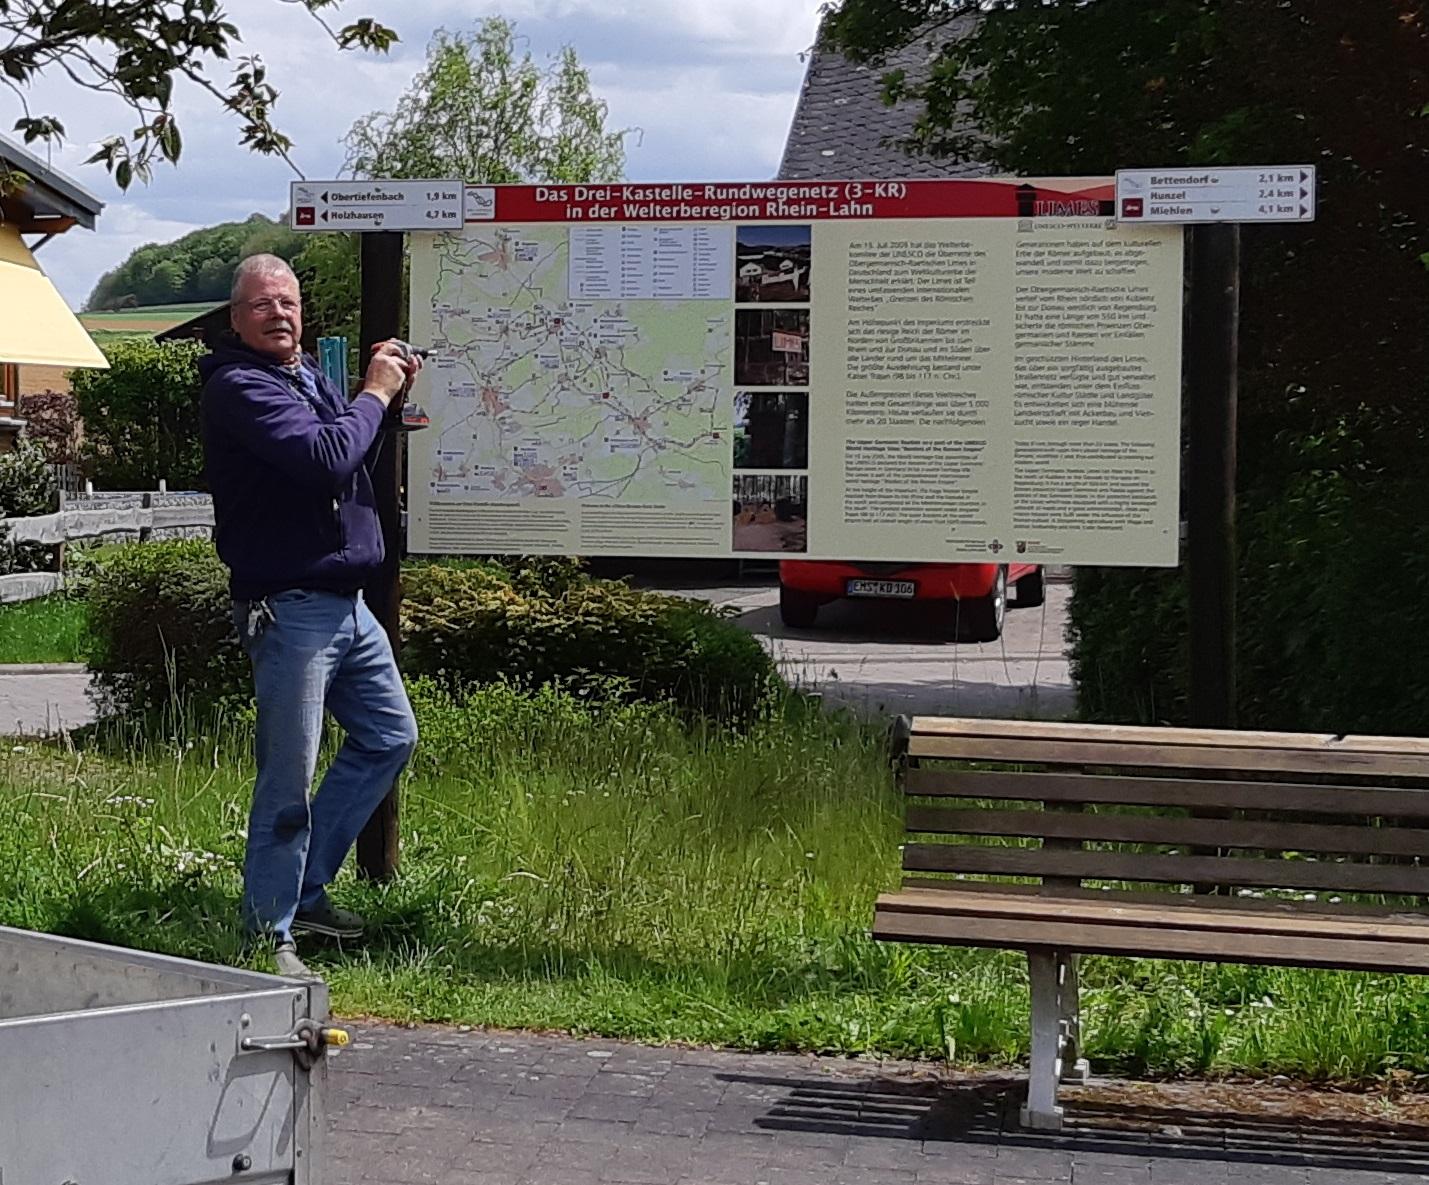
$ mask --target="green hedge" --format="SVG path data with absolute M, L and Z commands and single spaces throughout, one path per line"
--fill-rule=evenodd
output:
M 248 665 L 232 626 L 227 571 L 208 540 L 174 540 L 108 548 L 84 566 L 83 580 L 93 641 L 90 660 L 102 706 L 124 718 L 139 718 L 172 711 L 180 720 L 189 713 L 206 714 L 226 698 L 247 693 Z
M 404 664 L 411 673 L 431 675 L 455 684 L 506 680 L 534 686 L 590 680 L 604 689 L 615 687 L 632 699 L 672 701 L 688 712 L 719 718 L 740 718 L 751 714 L 780 682 L 772 661 L 758 641 L 706 602 L 631 588 L 627 583 L 586 577 L 568 562 L 537 561 L 526 565 L 422 565 L 405 573 L 403 611 Z
M 570 560 L 537 560 L 504 565 L 497 563 L 421 564 L 404 571 L 404 670 L 413 676 L 430 675 L 454 686 L 500 680 L 526 686 L 557 684 L 588 694 L 674 703 L 687 712 L 725 719 L 745 718 L 758 709 L 780 683 L 772 661 L 760 644 L 719 610 L 703 602 L 633 589 L 623 582 L 593 579 Z M 83 563 L 79 576 L 88 602 L 98 689 L 109 710 L 125 718 L 146 718 L 169 710 L 204 715 L 228 699 L 251 697 L 249 670 L 231 623 L 226 571 L 209 542 L 186 540 L 106 548 Z
M 145 337 L 109 343 L 105 351 L 110 368 L 77 370 L 70 376 L 78 411 L 84 425 L 82 451 L 87 472 L 98 489 L 123 490 L 155 489 L 161 479 L 172 489 L 205 489 L 200 431 L 200 378 L 196 362 L 207 350 L 196 341 L 158 342 Z
M 1362 454 L 1386 457 L 1392 449 L 1356 449 L 1325 456 L 1320 441 L 1301 445 L 1308 466 L 1278 479 L 1276 490 L 1252 489 L 1241 499 L 1238 529 L 1238 724 L 1247 728 L 1425 735 L 1429 727 L 1429 466 L 1414 464 L 1422 452 L 1414 432 L 1401 432 L 1398 461 L 1391 465 L 1360 463 Z M 1186 722 L 1188 602 L 1184 570 L 1083 569 L 1077 572 L 1070 612 L 1071 656 L 1081 715 L 1090 720 L 1178 724 Z

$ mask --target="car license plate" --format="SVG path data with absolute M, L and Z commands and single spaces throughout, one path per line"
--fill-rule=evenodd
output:
M 852 579 L 847 582 L 847 596 L 853 597 L 895 598 L 910 599 L 916 595 L 916 583 L 912 581 L 901 581 L 866 579 Z

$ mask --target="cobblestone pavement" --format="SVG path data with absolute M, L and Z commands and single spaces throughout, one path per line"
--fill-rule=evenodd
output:
M 1009 1077 L 960 1077 L 909 1064 L 715 1052 L 534 1035 L 354 1024 L 354 1044 L 333 1057 L 330 1080 L 327 1182 L 334 1185 L 759 1185 L 1029 1185 L 1046 1181 L 1086 1185 L 1399 1185 L 1429 1181 L 1429 1145 L 1392 1132 L 1371 1143 L 1364 1128 L 1342 1132 L 1323 1121 L 1301 1124 L 1260 1114 L 1235 1120 L 1189 1111 L 1132 1116 L 1125 1107 L 1095 1105 L 1095 1090 L 1072 1092 L 1067 1132 L 1047 1135 L 1018 1130 Z

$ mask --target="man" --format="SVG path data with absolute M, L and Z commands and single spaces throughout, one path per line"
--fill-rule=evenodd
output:
M 344 939 L 361 936 L 363 919 L 332 904 L 326 890 L 361 830 L 410 757 L 417 738 L 415 721 L 385 632 L 364 603 L 360 590 L 383 562 L 384 548 L 369 471 L 383 440 L 383 421 L 421 365 L 396 343 L 383 343 L 374 353 L 360 393 L 349 402 L 301 351 L 301 301 L 298 280 L 285 261 L 267 254 L 242 260 L 234 276 L 231 305 L 232 337 L 201 362 L 204 459 L 214 502 L 216 548 L 230 570 L 234 620 L 253 669 L 257 700 L 256 773 L 244 868 L 243 921 L 250 933 L 273 940 L 280 974 L 309 975 L 296 952 L 294 933 L 306 931 Z M 315 796 L 309 799 L 327 707 L 347 733 Z

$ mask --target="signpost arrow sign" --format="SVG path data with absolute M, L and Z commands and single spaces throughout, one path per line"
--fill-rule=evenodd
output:
M 1118 170 L 1116 177 L 1116 217 L 1124 223 L 1224 223 L 1313 221 L 1315 214 L 1315 166 L 1258 165 L 1208 170 L 1189 168 Z
M 464 225 L 464 185 L 461 181 L 420 179 L 396 181 L 342 181 L 292 182 L 289 223 L 296 230 L 401 231 L 425 231 L 460 230 Z

